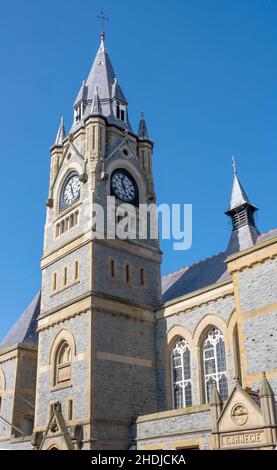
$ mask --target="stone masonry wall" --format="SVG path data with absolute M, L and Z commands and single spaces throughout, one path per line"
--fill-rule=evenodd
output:
M 74 404 L 74 419 L 84 419 L 88 418 L 89 401 L 89 391 L 87 387 L 89 366 L 88 361 L 84 355 L 88 351 L 89 345 L 89 312 L 68 319 L 61 324 L 57 324 L 49 328 L 44 330 L 40 333 L 39 354 L 39 361 L 38 382 L 37 395 L 36 426 L 46 426 L 49 416 L 49 403 L 55 401 L 60 401 L 62 405 L 62 409 L 66 413 L 68 399 L 73 398 Z M 72 383 L 72 387 L 67 387 L 60 390 L 53 390 L 52 375 L 53 372 L 52 365 L 49 365 L 49 355 L 52 344 L 57 334 L 64 329 L 69 330 L 74 337 L 76 345 L 76 356 L 73 361 Z
M 231 295 L 227 297 L 219 299 L 204 305 L 194 308 L 190 311 L 170 316 L 159 321 L 157 325 L 156 336 L 157 360 L 157 377 L 158 385 L 159 409 L 163 410 L 167 409 L 166 400 L 166 382 L 172 379 L 165 376 L 165 368 L 163 352 L 163 346 L 168 331 L 174 326 L 182 326 L 189 330 L 193 337 L 196 328 L 200 321 L 208 315 L 212 315 L 217 316 L 225 321 L 226 326 L 235 308 L 234 299 Z M 199 380 L 199 369 L 198 358 L 195 351 L 191 351 L 191 371 L 193 391 L 192 394 L 193 405 L 200 405 Z M 227 364 L 229 392 L 232 386 L 234 377 L 232 352 L 230 348 L 227 348 L 225 343 L 225 348 Z
M 27 403 L 27 402 L 35 404 L 36 382 L 37 362 L 35 358 L 28 357 L 22 352 L 19 357 L 18 368 L 19 372 L 17 378 L 15 398 L 14 407 L 14 424 L 21 430 L 25 432 L 24 425 L 24 417 L 28 417 L 30 418 L 34 417 L 34 410 L 32 406 Z M 19 436 L 17 432 L 14 433 Z
M 240 304 L 241 310 L 245 312 L 272 304 L 277 302 L 277 259 L 269 260 L 260 265 L 254 266 L 251 268 L 238 273 Z
M 146 259 L 143 257 L 128 253 L 96 243 L 94 244 L 94 261 L 93 265 L 95 284 L 95 291 L 122 298 L 141 305 L 157 305 L 160 298 L 160 264 Z M 111 279 L 110 272 L 110 259 L 113 258 L 115 263 L 115 276 Z M 130 283 L 126 282 L 125 264 L 129 263 Z M 140 270 L 144 268 L 144 285 L 142 286 L 140 280 Z
M 4 362 L 0 362 L 0 366 L 5 376 L 5 380 L 6 384 L 5 391 L 2 397 L 1 416 L 3 416 L 7 421 L 12 422 L 13 416 L 13 404 L 14 394 L 16 375 L 16 368 L 17 360 L 14 358 Z M 11 435 L 11 429 L 9 425 L 0 419 L 0 438 L 6 436 Z
M 42 279 L 42 312 L 48 311 L 81 295 L 89 291 L 90 286 L 89 281 L 90 263 L 89 250 L 88 245 L 85 245 L 52 264 L 43 270 Z M 74 280 L 74 264 L 75 260 L 79 260 L 79 279 L 76 283 Z M 68 282 L 66 287 L 62 287 L 62 279 L 64 266 L 67 266 L 68 272 L 67 274 Z M 57 273 L 58 290 L 54 293 L 53 290 L 53 273 Z
M 210 410 L 201 412 L 193 413 L 188 413 L 164 418 L 142 421 L 139 420 L 133 428 L 133 434 L 137 437 L 138 447 L 142 446 L 158 444 L 164 444 L 163 448 L 174 449 L 176 445 L 173 443 L 179 440 L 200 439 L 204 439 L 204 448 L 209 449 L 209 438 L 211 435 L 211 423 Z
M 157 393 L 154 363 L 155 357 L 154 324 L 133 319 L 123 315 L 101 312 L 94 312 L 94 321 L 93 344 L 96 352 L 96 361 L 93 375 L 94 383 L 94 411 L 96 435 L 99 439 L 126 440 L 130 439 L 130 425 L 139 415 L 157 411 Z M 105 352 L 106 358 L 97 355 Z M 141 360 L 141 364 L 136 363 Z
M 242 330 L 244 341 L 244 347 L 246 358 L 246 374 L 252 376 L 259 374 L 263 371 L 273 371 L 276 367 L 276 344 L 277 314 L 276 304 L 277 300 L 277 259 L 265 260 L 264 264 L 255 265 L 238 273 L 238 285 L 240 308 L 243 322 L 242 325 Z M 272 379 L 272 388 L 277 392 L 276 380 Z M 258 386 L 258 381 L 252 383 L 252 380 L 250 376 L 251 387 Z

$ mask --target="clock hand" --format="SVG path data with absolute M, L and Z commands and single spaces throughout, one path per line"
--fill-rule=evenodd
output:
M 70 187 L 72 198 L 74 198 L 73 190 L 72 183 L 71 181 L 70 186 Z

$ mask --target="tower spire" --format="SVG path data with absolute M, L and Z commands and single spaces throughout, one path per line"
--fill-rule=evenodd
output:
M 101 115 L 105 118 L 108 123 L 133 132 L 128 117 L 128 103 L 118 81 L 105 45 L 105 32 L 102 30 L 100 45 L 87 79 L 82 85 L 73 106 L 75 116 L 72 130 L 84 124 L 85 119 L 92 114 L 96 114 L 95 107 L 101 110 Z M 99 19 L 107 19 L 102 10 Z M 96 87 L 97 88 L 97 100 L 95 94 Z
M 254 245 L 259 234 L 255 224 L 254 213 L 258 210 L 256 206 L 252 204 L 238 177 L 236 161 L 234 156 L 232 156 L 232 164 L 234 177 L 229 209 L 225 213 L 231 217 L 233 228 L 227 251 L 230 254 L 250 247 Z

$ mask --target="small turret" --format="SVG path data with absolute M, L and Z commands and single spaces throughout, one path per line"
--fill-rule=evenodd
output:
M 93 115 L 97 115 L 101 114 L 101 105 L 98 92 L 98 87 L 96 87 L 95 90 L 94 98 L 92 103 L 91 114 Z
M 234 178 L 229 210 L 226 211 L 226 215 L 231 217 L 233 228 L 227 251 L 229 255 L 248 248 L 255 244 L 259 233 L 255 223 L 254 213 L 258 210 L 250 201 L 243 187 L 238 178 L 234 156 L 233 158 Z
M 141 114 L 141 118 L 139 124 L 138 135 L 140 139 L 149 139 L 149 137 L 146 123 L 143 111 Z
M 62 146 L 63 142 L 63 141 L 66 137 L 66 133 L 64 123 L 64 119 L 65 118 L 61 117 L 61 120 L 59 128 L 56 137 L 54 146 Z
M 212 426 L 212 432 L 214 439 L 214 448 L 219 448 L 220 446 L 219 428 L 218 421 L 222 411 L 223 405 L 223 403 L 217 388 L 216 383 L 214 381 L 213 385 L 210 403 L 211 414 Z
M 263 376 L 260 388 L 260 394 L 259 392 L 261 408 L 263 416 L 264 421 L 265 431 L 267 435 L 268 442 L 271 442 L 276 445 L 277 441 L 277 428 L 276 409 L 274 393 L 266 377 L 266 373 L 264 371 Z

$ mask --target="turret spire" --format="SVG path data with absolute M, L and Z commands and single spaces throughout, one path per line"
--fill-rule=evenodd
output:
M 259 392 L 260 397 L 274 397 L 274 393 L 267 379 L 266 374 L 264 371 L 262 375 L 262 380 L 260 390 L 260 394 Z
M 234 156 L 232 156 L 232 162 L 234 175 L 233 184 L 229 208 L 226 212 L 227 215 L 231 217 L 233 228 L 232 234 L 229 242 L 228 249 L 229 254 L 248 248 L 254 245 L 259 234 L 255 224 L 254 213 L 258 210 L 256 206 L 252 204 L 239 180 L 237 173 L 237 168 Z
M 54 146 L 62 146 L 63 140 L 65 139 L 66 135 L 65 127 L 64 124 L 64 120 L 62 116 L 59 128 L 56 137 Z
M 144 117 L 144 113 L 142 111 L 141 116 L 141 118 L 139 124 L 138 134 L 139 138 L 144 139 L 149 139 L 149 137 L 146 122 Z
M 210 401 L 210 405 L 216 406 L 217 405 L 222 406 L 223 403 L 217 388 L 216 382 L 214 381 L 212 388 L 211 398 Z
M 98 93 L 98 87 L 96 87 L 95 90 L 94 98 L 92 103 L 91 114 L 101 114 L 101 105 Z
M 254 205 L 252 205 L 245 191 L 238 178 L 237 173 L 237 169 L 234 155 L 232 158 L 232 162 L 234 175 L 233 185 L 230 203 L 230 207 L 229 210 L 231 210 L 239 207 L 244 204 L 248 204 L 250 205 L 257 210 Z

